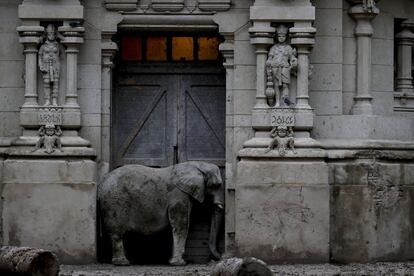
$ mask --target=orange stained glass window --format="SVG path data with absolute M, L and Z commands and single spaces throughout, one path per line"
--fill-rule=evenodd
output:
M 167 38 L 165 37 L 148 37 L 146 43 L 146 59 L 149 61 L 166 61 L 167 59 Z
M 198 40 L 198 56 L 199 60 L 216 60 L 218 57 L 219 52 L 218 49 L 219 45 L 219 41 L 217 37 L 199 37 Z
M 139 37 L 123 37 L 121 43 L 122 50 L 121 51 L 121 55 L 123 60 L 130 61 L 138 61 L 142 60 L 142 39 Z
M 194 50 L 193 37 L 173 37 L 172 40 L 172 58 L 174 61 L 185 60 L 194 60 Z

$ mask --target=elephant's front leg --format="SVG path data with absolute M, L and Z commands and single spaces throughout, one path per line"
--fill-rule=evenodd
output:
M 186 241 L 188 233 L 189 225 L 191 210 L 191 201 L 186 201 L 184 202 L 176 202 L 169 206 L 168 213 L 169 221 L 172 229 L 173 239 L 173 255 L 169 262 L 172 265 L 185 265 L 186 263 L 183 258 L 185 250 Z

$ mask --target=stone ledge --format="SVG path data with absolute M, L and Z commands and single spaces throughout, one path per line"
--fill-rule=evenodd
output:
M 82 19 L 84 18 L 84 10 L 83 6 L 79 5 L 33 5 L 23 4 L 19 6 L 18 11 L 18 15 L 20 19 L 40 19 L 44 20 L 49 19 L 53 19 L 58 20 L 67 19 L 71 20 Z
M 366 115 L 338 115 L 334 116 L 326 115 L 320 115 L 315 117 L 315 123 L 312 132 L 314 138 L 318 140 L 323 139 L 329 139 L 333 140 L 337 139 L 362 140 L 386 140 L 411 141 L 414 139 L 414 135 L 412 131 L 412 126 L 414 122 L 414 119 L 401 116 L 388 116 Z
M 315 20 L 315 7 L 311 6 L 293 6 L 295 7 L 287 6 L 282 7 L 278 6 L 252 6 L 250 9 L 250 20 L 257 20 L 262 21 L 266 20 L 275 21 L 297 21 L 295 20 L 304 21 L 311 21 Z
M 63 147 L 63 151 L 55 150 L 55 152 L 48 154 L 41 149 L 33 152 L 34 147 L 25 147 L 11 147 L 4 150 L 4 156 L 9 157 L 24 157 L 33 159 L 34 158 L 58 158 L 62 159 L 67 158 L 85 158 L 92 159 L 96 157 L 96 152 L 93 148 L 79 147 Z

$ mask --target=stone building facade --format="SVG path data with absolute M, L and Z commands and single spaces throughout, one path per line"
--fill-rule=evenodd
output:
M 302 262 L 408 260 L 414 257 L 414 102 L 413 79 L 414 5 L 410 0 L 133 0 L 0 0 L 0 240 L 3 245 L 36 246 L 54 250 L 64 263 L 88 263 L 96 261 L 100 234 L 96 196 L 97 188 L 104 174 L 122 164 L 137 163 L 162 167 L 189 160 L 204 160 L 220 165 L 225 177 L 226 213 L 223 234 L 225 255 L 255 256 L 269 262 Z M 213 40 L 204 57 L 203 42 Z M 209 58 L 209 51 L 215 47 L 221 54 Z M 155 49 L 164 49 L 165 53 L 149 58 Z M 202 243 L 193 255 L 202 250 Z

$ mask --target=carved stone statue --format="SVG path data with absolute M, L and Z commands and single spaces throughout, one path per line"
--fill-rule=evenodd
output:
M 57 102 L 59 87 L 60 62 L 59 59 L 59 45 L 56 39 L 57 37 L 56 28 L 53 24 L 49 24 L 46 29 L 46 40 L 41 46 L 39 50 L 39 54 L 38 58 L 39 68 L 42 74 L 44 84 L 44 88 L 45 106 L 53 105 L 56 106 Z
M 111 239 L 112 245 L 112 263 L 116 265 L 128 265 L 129 263 L 125 256 L 123 241 L 125 233 L 132 232 L 142 235 L 152 234 L 171 226 L 173 238 L 173 245 L 172 256 L 169 262 L 172 265 L 186 265 L 183 257 L 190 221 L 192 201 L 203 202 L 207 194 L 213 201 L 215 208 L 212 213 L 209 248 L 214 258 L 220 258 L 216 244 L 224 207 L 223 194 L 223 184 L 219 168 L 215 165 L 203 162 L 187 162 L 164 168 L 152 168 L 139 165 L 128 165 L 118 168 L 106 175 L 98 190 L 98 197 L 103 225 Z
M 44 125 L 46 126 L 41 126 L 39 130 L 39 135 L 40 137 L 38 141 L 34 150 L 32 151 L 40 150 L 38 149 L 44 148 L 44 152 L 49 154 L 54 152 L 56 148 L 62 151 L 62 147 L 60 139 L 62 132 L 59 126 L 51 125 Z
M 271 133 L 271 137 L 273 138 L 268 147 L 265 151 L 266 153 L 273 149 L 275 147 L 277 147 L 279 152 L 280 156 L 284 156 L 287 154 L 287 150 L 291 150 L 295 153 L 294 144 L 293 129 L 292 127 L 282 126 L 277 126 L 272 129 Z
M 297 66 L 296 50 L 287 42 L 288 34 L 288 28 L 282 24 L 277 27 L 277 43 L 270 49 L 266 63 L 267 84 L 266 95 L 270 106 L 288 106 L 293 104 L 290 99 L 290 91 L 291 75 L 293 70 L 296 70 Z

